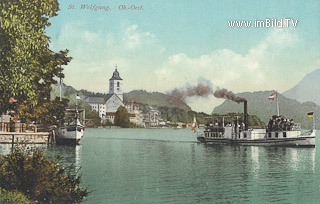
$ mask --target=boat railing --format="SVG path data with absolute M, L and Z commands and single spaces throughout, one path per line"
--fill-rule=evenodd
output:
M 204 133 L 202 132 L 197 132 L 197 137 L 204 137 Z
M 294 123 L 294 126 L 293 124 L 292 130 L 296 130 L 297 131 L 301 130 L 301 124 L 299 123 Z

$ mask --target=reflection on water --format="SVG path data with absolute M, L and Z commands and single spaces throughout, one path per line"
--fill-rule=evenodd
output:
M 316 160 L 316 149 L 312 148 L 291 148 L 277 147 L 237 146 L 216 146 L 204 145 L 206 149 L 206 172 L 210 170 L 210 174 L 206 174 L 203 179 L 215 184 L 209 189 L 218 195 L 212 196 L 222 202 L 229 200 L 233 202 L 247 202 L 254 203 L 282 202 L 297 203 L 297 201 L 303 202 L 307 200 L 311 201 L 315 201 L 320 198 L 318 194 L 311 190 L 315 186 L 319 185 L 318 177 L 319 171 L 315 172 Z
M 52 157 L 55 158 L 53 157 L 61 156 L 61 160 L 60 163 L 64 166 L 70 168 L 71 168 L 72 172 L 74 173 L 78 172 L 81 168 L 81 156 L 82 146 L 80 145 L 71 146 L 63 145 L 51 145 L 53 146 L 49 146 L 45 149 L 47 154 Z
M 42 144 L 33 144 L 31 145 L 26 145 L 22 146 L 23 148 L 28 149 L 40 148 L 44 149 L 45 154 L 54 159 L 58 157 L 58 156 L 61 157 L 60 163 L 65 167 L 71 168 L 71 170 L 75 173 L 79 171 L 81 167 L 81 152 L 82 146 L 80 145 L 75 146 L 53 145 L 49 145 L 49 146 Z M 0 155 L 6 155 L 10 153 L 12 148 L 11 144 L 0 144 Z
M 254 179 L 258 179 L 259 178 L 259 174 L 258 173 L 260 169 L 259 154 L 259 147 L 253 146 L 252 145 L 251 150 L 252 154 L 251 152 L 252 167 Z
M 44 146 L 48 154 L 52 156 L 63 154 L 62 164 L 67 166 L 73 165 L 74 172 L 80 171 L 82 175 L 83 186 L 88 187 L 92 192 L 84 203 L 192 203 L 317 203 L 320 198 L 319 163 L 319 151 L 315 148 L 295 148 L 244 146 L 222 146 L 206 145 L 197 143 L 195 136 L 190 130 L 179 130 L 121 129 L 114 130 L 110 129 L 87 129 L 80 146 Z M 0 153 L 10 152 L 10 147 L 0 145 Z M 319 141 L 317 137 L 317 147 L 320 147 Z

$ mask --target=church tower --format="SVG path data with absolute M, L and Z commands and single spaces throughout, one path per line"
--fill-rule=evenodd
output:
M 122 78 L 120 76 L 118 70 L 117 72 L 117 67 L 116 65 L 115 71 L 114 71 L 112 76 L 109 80 L 109 94 L 117 94 L 119 98 L 120 98 L 122 102 L 123 100 L 123 89 L 122 91 L 123 82 Z

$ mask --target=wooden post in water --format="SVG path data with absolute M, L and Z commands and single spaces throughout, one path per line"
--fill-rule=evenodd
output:
M 53 144 L 54 132 L 54 131 L 53 129 L 51 133 L 49 132 L 47 143 L 47 145 L 52 144 Z
M 14 146 L 14 133 L 12 136 L 12 149 Z
M 55 135 L 55 131 L 53 128 L 52 132 L 52 136 L 51 141 L 52 144 L 55 144 L 56 140 L 55 142 L 56 138 Z

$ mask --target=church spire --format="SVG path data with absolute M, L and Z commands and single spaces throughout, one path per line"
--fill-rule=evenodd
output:
M 112 79 L 111 77 L 110 80 L 122 80 L 122 78 L 120 76 L 118 71 L 117 70 L 117 65 L 115 65 L 115 71 L 113 73 Z
M 117 69 L 117 65 L 115 65 L 115 71 L 114 71 L 112 76 L 109 81 L 109 94 L 115 94 L 119 97 L 122 102 L 123 100 L 123 92 L 122 88 L 123 84 L 123 79 L 121 78 Z

